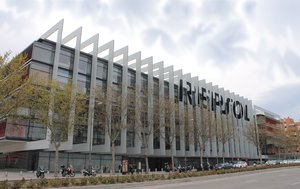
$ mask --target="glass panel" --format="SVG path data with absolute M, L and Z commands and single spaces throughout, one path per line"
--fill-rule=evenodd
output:
M 90 78 L 84 75 L 78 74 L 77 86 L 79 91 L 86 93 L 88 90 L 89 92 L 90 86 Z
M 129 147 L 134 147 L 134 143 L 135 139 L 134 141 L 135 136 L 134 135 L 134 131 L 127 131 L 127 137 L 126 146 Z
M 96 77 L 100 79 L 107 80 L 107 70 L 108 68 L 106 63 L 102 62 L 99 62 L 98 60 L 97 64 Z
M 169 83 L 168 82 L 164 82 L 164 95 L 165 97 L 169 97 Z
M 31 68 L 30 73 L 31 79 L 32 77 L 34 81 L 41 81 L 46 82 L 47 85 L 48 82 L 51 78 L 50 73 L 41 71 L 40 70 L 32 69 Z
M 28 139 L 33 141 L 38 140 L 46 139 L 46 128 L 42 126 L 40 127 L 30 126 L 29 129 Z
M 72 70 L 73 68 L 74 59 L 74 55 L 70 52 L 65 51 L 61 52 L 61 53 L 59 57 L 59 66 L 65 68 Z
M 87 143 L 87 126 L 86 126 L 84 127 L 83 127 L 75 132 L 74 135 L 73 144 Z
M 129 70 L 128 73 L 128 86 L 133 87 L 135 87 L 136 81 L 135 77 L 135 73 L 134 72 Z
M 92 61 L 91 57 L 81 56 L 80 57 L 78 71 L 78 72 L 83 74 L 90 75 L 91 73 L 91 65 Z
M 100 124 L 94 126 L 93 140 L 93 144 L 96 145 L 101 145 L 105 144 L 105 129 L 102 127 L 104 127 L 102 123 L 98 123 Z
M 113 83 L 118 84 L 120 84 L 122 81 L 122 68 L 120 67 L 114 66 L 113 69 Z
M 58 70 L 58 74 L 57 79 L 59 83 L 64 84 L 68 83 L 71 79 L 72 77 L 72 73 L 71 71 L 59 68 Z
M 45 48 L 40 47 L 36 46 L 34 46 L 33 57 L 33 59 L 46 63 L 51 64 L 53 64 L 54 60 L 54 52 Z

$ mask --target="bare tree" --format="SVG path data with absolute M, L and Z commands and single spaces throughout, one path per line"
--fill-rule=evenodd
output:
M 257 152 L 259 156 L 260 162 L 261 165 L 262 163 L 262 151 L 263 143 L 259 141 L 264 139 L 262 138 L 266 138 L 266 134 L 264 130 L 263 129 L 259 130 L 254 122 L 255 121 L 252 121 L 247 124 L 245 129 L 243 133 L 243 134 L 247 139 L 250 143 L 251 143 L 257 148 Z M 260 131 L 260 135 L 259 133 Z
M 225 161 L 225 144 L 230 141 L 229 140 L 233 138 L 234 136 L 233 123 L 232 125 L 230 121 L 230 117 L 226 116 L 226 121 L 225 123 L 224 116 L 221 114 L 217 119 L 215 124 L 213 125 L 216 127 L 215 132 L 216 138 L 218 143 L 219 141 L 222 145 L 222 156 L 223 164 Z
M 40 123 L 46 127 L 50 132 L 50 138 L 51 142 L 54 146 L 55 150 L 55 176 L 58 176 L 58 167 L 59 149 L 62 142 L 67 141 L 69 135 L 73 134 L 72 131 L 75 131 L 81 127 L 83 123 L 87 121 L 87 110 L 86 95 L 82 93 L 74 93 L 74 89 L 72 83 L 65 84 L 64 86 L 54 81 L 46 82 L 50 84 L 41 83 L 36 86 L 35 90 L 32 94 L 32 100 L 30 104 L 32 117 L 36 122 Z
M 134 130 L 136 131 L 135 133 L 142 145 L 142 149 L 145 161 L 146 171 L 147 174 L 149 170 L 149 158 L 148 160 L 149 153 L 149 149 L 150 145 L 154 145 L 150 143 L 150 137 L 155 137 L 156 134 L 159 133 L 160 128 L 156 126 L 158 122 L 159 124 L 159 117 L 161 114 L 159 113 L 161 110 L 152 100 L 154 94 L 153 92 L 153 88 L 149 87 L 146 85 L 141 88 L 141 89 L 140 93 L 136 93 L 137 95 L 135 101 L 135 105 L 140 111 L 140 121 L 137 121 L 134 125 Z M 151 104 L 154 106 L 152 109 Z
M 28 65 L 26 61 L 27 59 L 25 55 L 19 55 L 10 59 L 9 58 L 10 53 L 6 52 L 4 55 L 0 56 L 0 113 L 0 122 L 14 119 L 18 119 L 18 116 L 20 116 L 20 109 L 25 108 L 29 98 L 34 90 L 34 86 L 32 84 L 32 78 L 29 77 L 28 73 Z
M 210 140 L 212 137 L 212 135 L 210 125 L 211 125 L 210 120 L 210 114 L 208 109 L 203 106 L 199 107 L 196 106 L 195 108 L 195 112 L 199 110 L 200 112 L 200 117 L 199 115 L 200 121 L 196 121 L 194 132 L 195 132 L 195 140 L 199 148 L 200 158 L 200 165 L 203 165 L 203 157 L 206 146 L 206 145 Z M 197 113 L 194 119 L 195 121 L 197 118 Z
M 125 129 L 130 128 L 132 121 L 133 117 L 128 115 L 128 110 L 127 106 L 134 103 L 130 95 L 123 96 L 120 86 L 113 85 L 112 96 L 107 96 L 106 92 L 102 90 L 98 89 L 94 91 L 96 91 L 96 101 L 95 108 L 94 121 L 97 125 L 97 131 L 108 135 L 110 140 L 110 146 L 112 158 L 111 166 L 111 170 L 112 174 L 115 174 L 115 163 L 116 145 L 120 145 L 121 141 L 121 132 Z
M 176 140 L 176 138 L 178 131 L 176 131 L 175 120 L 175 116 L 176 112 L 178 112 L 179 105 L 175 101 L 175 100 L 170 98 L 165 98 L 163 103 L 162 101 L 162 108 L 164 111 L 165 120 L 164 124 L 160 124 L 163 128 L 164 132 L 161 133 L 161 137 L 164 138 L 166 145 L 170 148 L 171 158 L 171 166 L 173 172 L 175 169 L 174 158 L 174 154 L 175 148 L 174 150 L 175 145 L 173 145 Z
M 289 133 L 280 128 L 279 128 L 274 131 L 274 135 L 275 141 L 274 139 L 275 145 L 279 148 L 279 152 L 282 149 L 284 153 L 284 159 L 287 159 L 287 154 L 288 150 L 294 146 L 293 142 L 293 138 L 289 135 Z M 279 158 L 280 160 L 280 157 Z

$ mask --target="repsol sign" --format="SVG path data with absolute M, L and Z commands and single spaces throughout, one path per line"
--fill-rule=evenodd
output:
M 249 121 L 248 109 L 248 105 L 243 105 L 240 101 L 229 98 L 225 99 L 222 95 L 217 93 L 198 86 L 197 88 L 192 86 L 190 82 L 186 82 L 187 88 L 183 88 L 183 80 L 180 80 L 179 89 L 179 101 L 184 101 L 194 106 L 198 105 L 199 107 L 200 103 L 203 107 L 215 112 L 216 112 L 218 106 L 221 114 L 226 114 L 228 115 L 230 111 L 230 108 L 232 108 L 233 116 L 234 114 L 235 118 L 240 119 L 244 118 L 244 120 Z

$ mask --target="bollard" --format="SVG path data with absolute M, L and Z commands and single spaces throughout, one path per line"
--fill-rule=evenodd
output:
M 155 172 L 157 172 L 157 168 L 155 168 Z
M 163 172 L 163 168 L 161 168 L 161 172 Z
M 5 174 L 6 182 L 8 179 L 8 172 L 6 170 Z
M 20 171 L 20 174 L 23 179 L 23 173 L 24 172 Z

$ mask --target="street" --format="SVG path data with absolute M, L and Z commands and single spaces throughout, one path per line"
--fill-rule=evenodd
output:
M 100 188 L 103 189 L 120 189 L 118 188 L 127 189 L 140 189 L 138 188 L 147 189 L 180 189 L 184 188 L 193 189 L 203 188 L 224 189 L 284 189 L 300 189 L 300 167 L 291 167 L 289 168 L 284 168 L 270 169 L 252 172 L 247 172 L 230 174 L 222 175 L 217 175 L 201 177 L 188 178 L 172 180 L 160 181 L 147 182 L 139 183 L 117 184 L 109 185 L 102 185 L 81 187 L 68 187 L 68 189 L 72 188 L 77 189 L 81 188 L 96 189 Z

